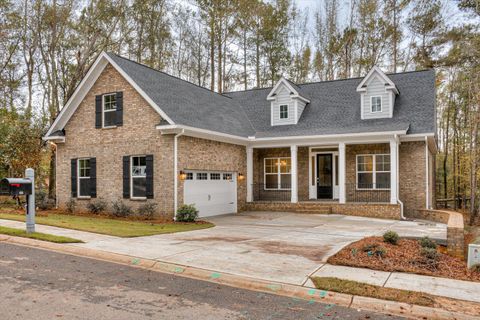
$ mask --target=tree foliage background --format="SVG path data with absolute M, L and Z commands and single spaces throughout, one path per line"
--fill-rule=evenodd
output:
M 0 175 L 21 175 L 26 165 L 36 168 L 50 196 L 54 197 L 54 147 L 42 142 L 41 138 L 101 51 L 111 51 L 218 92 L 270 86 L 283 75 L 297 83 L 363 76 L 375 64 L 389 73 L 434 68 L 437 72 L 438 144 L 440 152 L 437 158 L 437 198 L 471 198 L 472 220 L 477 210 L 479 159 L 478 142 L 480 115 L 479 77 L 480 47 L 479 25 L 480 5 L 478 0 L 321 0 L 316 8 L 300 7 L 292 0 L 0 0 L 0 171 Z

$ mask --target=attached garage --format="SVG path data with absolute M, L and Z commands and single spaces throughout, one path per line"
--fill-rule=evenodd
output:
M 191 171 L 187 171 L 184 183 L 184 204 L 194 204 L 199 212 L 199 217 L 206 217 L 237 212 L 237 183 L 236 174 L 232 172 Z

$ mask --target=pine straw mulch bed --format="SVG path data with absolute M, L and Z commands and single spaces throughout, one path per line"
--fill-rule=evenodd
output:
M 467 269 L 467 265 L 465 261 L 448 255 L 438 250 L 438 259 L 435 261 L 430 260 L 421 255 L 421 246 L 417 240 L 407 239 L 402 239 L 395 245 L 384 242 L 382 237 L 368 237 L 359 241 L 352 243 L 328 259 L 328 263 L 338 265 L 368 268 L 376 270 L 394 272 L 405 272 L 438 277 L 442 277 L 463 280 L 480 282 L 480 272 Z M 385 248 L 384 257 L 364 251 L 367 246 L 372 246 L 372 248 Z

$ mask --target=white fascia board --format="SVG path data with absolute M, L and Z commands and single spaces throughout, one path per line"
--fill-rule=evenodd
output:
M 298 94 L 294 94 L 296 95 L 292 95 L 291 98 L 297 98 L 307 103 L 310 103 L 310 100 L 305 98 L 302 96 Z
M 104 54 L 109 63 L 112 64 L 119 73 L 128 81 L 131 86 L 135 88 L 135 89 L 160 115 L 160 116 L 170 124 L 175 124 L 172 120 L 145 92 L 132 80 L 128 74 L 124 72 L 122 68 L 117 65 L 106 53 L 101 53 Z
M 155 127 L 163 134 L 171 134 L 176 132 L 176 130 L 183 130 L 185 135 L 194 137 L 228 143 L 242 145 L 246 145 L 253 140 L 251 140 L 248 138 L 239 136 L 222 133 L 210 130 L 197 128 L 183 125 L 159 125 Z
M 379 67 L 376 66 L 375 65 L 363 79 L 357 87 L 356 90 L 358 92 L 365 92 L 366 88 L 364 86 L 374 73 L 376 73 L 389 85 L 385 87 L 388 89 L 393 90 L 398 95 L 398 91 L 395 85 L 391 80 Z
M 52 136 L 46 137 L 46 136 L 41 138 L 43 139 L 41 140 L 46 141 L 50 141 L 60 143 L 64 143 L 65 141 L 65 137 L 61 136 Z
M 153 101 L 109 56 L 103 51 L 98 57 L 78 86 L 73 94 L 67 102 L 49 129 L 44 138 L 49 141 L 48 136 L 54 131 L 63 129 L 66 124 L 69 120 L 92 87 L 95 82 L 109 62 L 149 104 L 160 114 L 160 116 L 170 124 L 175 124 Z
M 59 114 L 47 132 L 44 136 L 45 140 L 49 140 L 49 135 L 55 131 L 63 129 L 66 124 L 76 110 L 78 106 L 84 98 L 91 88 L 101 73 L 107 65 L 107 60 L 103 57 L 107 54 L 101 53 L 80 83 L 70 98 L 65 105 L 61 110 Z
M 400 141 L 406 141 L 404 142 L 413 141 L 424 141 L 425 137 L 430 137 L 434 138 L 435 137 L 435 133 L 423 133 L 419 134 L 410 134 L 404 135 L 400 137 Z

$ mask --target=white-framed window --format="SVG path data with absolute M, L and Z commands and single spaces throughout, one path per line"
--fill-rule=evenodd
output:
M 280 105 L 280 119 L 288 119 L 288 105 Z
M 264 158 L 264 183 L 265 181 L 264 190 L 289 190 L 291 186 L 291 157 L 277 157 L 275 158 Z
M 102 127 L 104 128 L 115 127 L 116 125 L 116 114 L 117 108 L 116 97 L 116 93 L 112 93 L 110 94 L 106 94 L 102 96 Z
M 193 173 L 191 172 L 187 172 L 186 175 L 185 179 L 188 180 L 193 180 Z
M 233 177 L 232 173 L 223 173 L 223 180 L 229 180 L 229 181 L 233 179 Z
M 371 111 L 372 113 L 381 112 L 382 110 L 382 97 L 380 96 L 372 96 L 371 99 Z
M 196 179 L 199 180 L 208 180 L 208 173 L 202 172 L 200 172 L 196 174 Z
M 78 192 L 78 197 L 81 198 L 89 198 L 90 196 L 90 160 L 89 158 L 85 158 L 83 159 L 78 159 L 77 168 L 78 166 L 78 182 L 77 180 L 78 186 L 77 188 Z
M 357 189 L 367 189 L 386 190 L 390 189 L 390 154 L 372 154 L 370 155 L 357 155 L 356 159 L 357 175 Z
M 131 165 L 130 190 L 131 198 L 142 199 L 146 198 L 146 156 L 132 156 L 130 161 Z
M 221 178 L 221 174 L 219 173 L 210 173 L 210 180 L 220 180 Z

